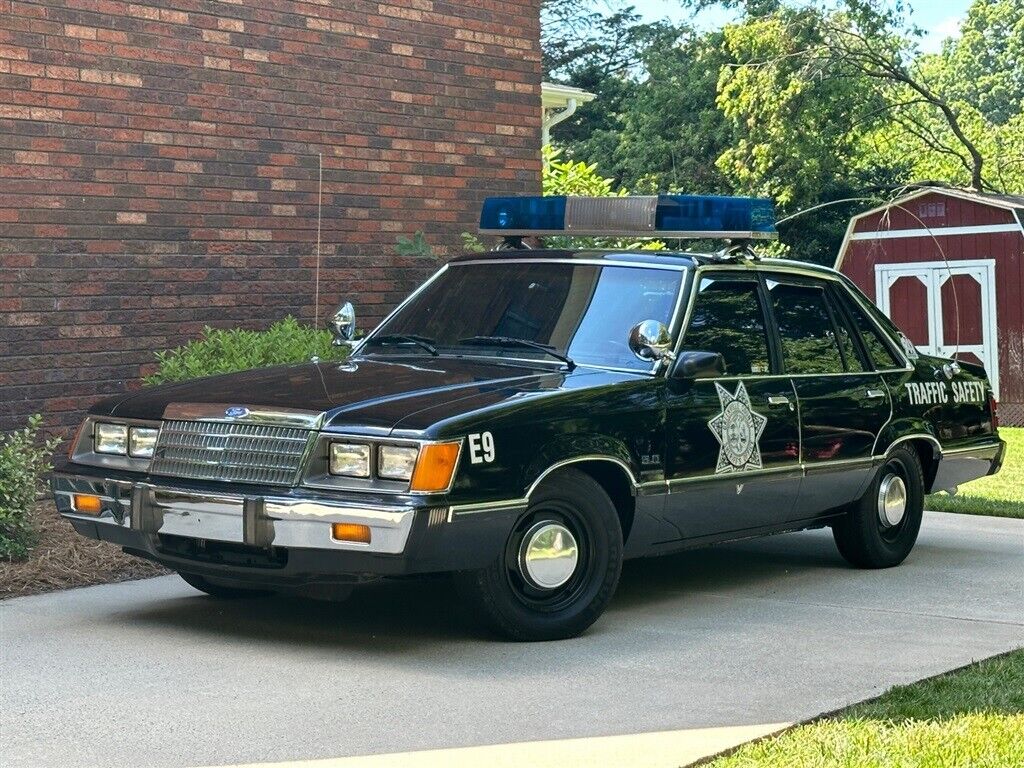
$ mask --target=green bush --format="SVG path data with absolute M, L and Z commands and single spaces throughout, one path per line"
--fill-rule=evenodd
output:
M 38 433 L 42 418 L 37 414 L 29 417 L 27 426 L 23 429 L 0 435 L 0 559 L 22 558 L 27 555 L 34 539 L 34 534 L 29 518 L 41 485 L 42 476 L 51 469 L 50 458 L 60 441 L 58 437 L 40 441 Z
M 486 251 L 486 247 L 476 234 L 468 232 L 462 232 L 460 236 L 463 250 L 469 253 L 478 253 Z
M 434 250 L 427 240 L 423 232 L 418 229 L 411 238 L 401 235 L 397 236 L 395 249 L 398 254 L 405 257 L 414 257 L 418 258 L 435 256 Z
M 159 366 L 156 372 L 144 378 L 144 384 L 152 385 L 275 365 L 304 362 L 315 356 L 325 360 L 339 360 L 347 356 L 348 348 L 332 346 L 331 332 L 300 324 L 294 317 L 288 316 L 265 331 L 205 328 L 202 337 L 178 348 L 156 354 Z

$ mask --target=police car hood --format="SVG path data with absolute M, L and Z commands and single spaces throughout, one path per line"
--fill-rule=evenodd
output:
M 446 405 L 449 412 L 460 403 L 469 411 L 482 399 L 491 400 L 496 394 L 508 395 L 510 390 L 535 391 L 564 380 L 565 372 L 546 366 L 531 367 L 470 358 L 431 357 L 423 356 L 382 359 L 361 359 L 344 363 L 321 362 L 259 369 L 143 389 L 133 394 L 100 402 L 89 412 L 125 418 L 162 419 L 169 405 L 193 404 L 273 409 L 278 408 L 324 413 L 326 426 L 358 426 L 389 429 L 413 414 Z

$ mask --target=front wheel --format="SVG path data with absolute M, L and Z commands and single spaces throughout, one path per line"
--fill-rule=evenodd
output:
M 622 532 L 615 506 L 600 485 L 585 473 L 567 468 L 550 477 L 534 492 L 528 508 L 513 527 L 503 550 L 489 567 L 456 575 L 458 590 L 492 629 L 508 639 L 523 641 L 555 640 L 577 636 L 594 623 L 604 610 L 616 589 L 622 566 Z
M 924 494 L 923 472 L 918 454 L 909 446 L 900 446 L 891 452 L 864 495 L 833 527 L 834 538 L 841 555 L 854 566 L 862 568 L 884 568 L 898 565 L 907 557 L 916 542 L 923 516 Z

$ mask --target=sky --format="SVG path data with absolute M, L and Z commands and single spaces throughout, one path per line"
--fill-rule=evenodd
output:
M 913 10 L 910 21 L 927 32 L 921 42 L 921 50 L 929 53 L 940 51 L 943 39 L 956 35 L 961 22 L 973 0 L 911 0 L 910 5 Z M 628 0 L 645 19 L 651 21 L 666 18 L 679 22 L 691 20 L 691 12 L 672 0 Z M 716 28 L 733 19 L 736 14 L 719 8 L 711 8 L 698 15 L 694 25 L 702 29 Z M 594 0 L 594 6 L 604 5 L 602 0 Z

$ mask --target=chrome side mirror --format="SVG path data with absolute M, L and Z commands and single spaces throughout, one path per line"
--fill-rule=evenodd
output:
M 671 361 L 675 357 L 672 351 L 672 337 L 666 325 L 656 320 L 645 320 L 634 326 L 629 335 L 629 346 L 634 355 L 640 359 L 652 361 L 666 359 Z
M 340 305 L 335 313 L 329 320 L 327 325 L 334 338 L 332 343 L 336 346 L 349 346 L 355 336 L 356 324 L 355 308 L 351 302 L 346 301 Z

